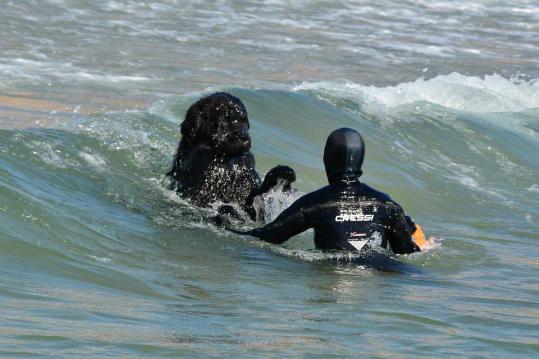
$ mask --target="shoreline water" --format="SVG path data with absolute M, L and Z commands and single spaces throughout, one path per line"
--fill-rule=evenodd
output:
M 57 100 L 49 100 L 47 94 L 27 93 L 12 93 L 0 92 L 0 128 L 7 129 L 20 129 L 36 127 L 41 128 L 49 128 L 64 122 L 84 116 L 101 113 L 143 110 L 147 108 L 149 104 L 139 100 L 132 100 L 108 98 L 101 98 L 94 95 L 78 99 L 72 98 L 68 101 L 60 102 L 66 98 L 60 98 Z M 53 98 L 60 96 L 51 96 Z

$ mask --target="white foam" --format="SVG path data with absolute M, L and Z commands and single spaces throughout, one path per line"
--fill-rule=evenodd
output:
M 51 143 L 44 142 L 38 141 L 33 141 L 32 144 L 33 149 L 32 153 L 37 156 L 40 157 L 43 162 L 54 167 L 65 168 L 66 164 L 63 158 L 60 156 L 61 152 L 60 150 L 54 148 Z
M 130 76 L 107 74 L 103 75 L 81 71 L 78 71 L 67 75 L 74 78 L 87 80 L 97 82 L 119 83 L 122 82 L 135 82 L 151 80 L 149 78 L 141 76 Z
M 79 68 L 68 62 L 40 61 L 32 60 L 21 58 L 17 58 L 5 63 L 0 63 L 0 74 L 17 78 L 21 78 L 37 80 L 53 77 L 59 79 L 63 79 L 79 81 L 107 83 L 113 84 L 139 82 L 151 80 L 147 77 L 131 75 L 129 76 L 110 73 L 98 73 Z
M 291 51 L 303 49 L 310 49 L 312 50 L 321 48 L 315 44 L 301 44 L 296 42 L 289 38 L 284 38 L 284 40 L 275 40 L 275 42 L 263 41 L 245 40 L 238 40 L 237 43 L 243 45 L 264 48 L 271 50 L 282 51 Z
M 89 255 L 89 257 L 99 262 L 104 263 L 111 263 L 112 261 L 112 259 L 108 257 L 98 257 L 93 255 Z
M 5 76 L 12 76 L 18 78 L 32 79 L 34 76 L 25 71 L 21 68 L 18 66 L 10 64 L 4 64 L 0 63 L 0 74 L 1 74 Z
M 407 255 L 403 255 L 406 256 L 413 256 L 411 257 L 421 256 L 428 252 L 441 248 L 443 239 L 434 236 L 430 236 L 426 241 L 421 247 L 421 252 L 418 252 Z
M 486 76 L 482 78 L 462 75 L 458 73 L 453 73 L 448 75 L 441 75 L 428 80 L 420 78 L 412 82 L 402 83 L 395 86 L 383 87 L 367 86 L 349 82 L 327 82 L 303 83 L 293 88 L 294 91 L 312 90 L 325 92 L 335 96 L 349 98 L 363 102 L 369 105 L 375 105 L 387 107 L 394 107 L 421 102 L 426 102 L 443 106 L 452 109 L 480 113 L 503 112 L 513 112 L 536 108 L 539 108 L 539 82 L 534 80 L 530 81 L 523 81 L 516 77 L 508 79 L 496 74 Z
M 106 165 L 106 161 L 98 155 L 92 154 L 85 152 L 80 152 L 79 155 L 89 163 L 95 169 L 99 171 L 103 171 Z
M 419 0 L 416 2 L 423 7 L 432 9 L 445 10 L 466 12 L 467 14 L 474 13 L 482 13 L 488 10 L 488 6 L 477 2 L 465 1 L 456 2 L 452 1 L 435 1 L 437 2 L 423 0 Z
M 276 252 L 282 255 L 289 257 L 297 258 L 304 261 L 309 262 L 321 261 L 330 260 L 349 261 L 351 262 L 362 257 L 364 254 L 353 252 L 345 252 L 345 251 L 333 253 L 328 253 L 317 250 L 301 249 L 290 249 L 280 246 L 272 246 L 271 249 Z

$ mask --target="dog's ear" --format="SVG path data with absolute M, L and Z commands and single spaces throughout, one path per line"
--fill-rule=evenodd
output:
M 201 107 L 203 107 L 201 102 L 203 98 L 192 105 L 191 106 L 186 113 L 185 119 L 181 125 L 181 131 L 182 139 L 181 137 L 180 147 L 186 150 L 194 144 L 195 144 L 203 122 L 204 115 Z
M 202 114 L 200 113 L 201 103 L 203 99 L 202 99 L 191 105 L 186 113 L 185 118 L 180 127 L 181 135 L 182 135 L 173 163 L 172 169 L 166 174 L 177 179 L 178 172 L 182 166 L 182 161 L 186 152 L 197 143 L 201 126 L 203 121 Z
M 212 138 L 218 127 L 218 123 L 222 120 L 224 107 L 225 99 L 222 93 L 214 93 L 200 99 L 189 108 L 186 114 L 185 119 L 181 126 L 183 148 L 187 149 L 194 145 L 203 144 L 212 145 Z

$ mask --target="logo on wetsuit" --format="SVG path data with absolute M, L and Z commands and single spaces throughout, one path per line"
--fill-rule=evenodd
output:
M 357 212 L 356 213 L 352 212 L 341 212 L 340 214 L 335 217 L 335 221 L 338 222 L 368 222 L 373 220 L 375 215 L 371 214 L 365 215 L 363 213 Z

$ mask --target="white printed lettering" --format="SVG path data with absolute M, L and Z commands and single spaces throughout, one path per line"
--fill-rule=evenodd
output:
M 365 215 L 361 213 L 341 213 L 335 217 L 335 221 L 338 222 L 366 222 L 373 221 L 374 217 L 374 215 L 373 214 Z

